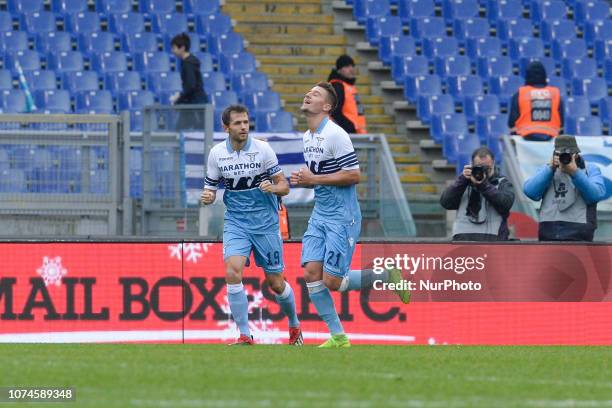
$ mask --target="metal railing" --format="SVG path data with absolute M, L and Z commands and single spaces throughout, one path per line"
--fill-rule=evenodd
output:
M 524 179 L 517 156 L 514 143 L 510 136 L 506 135 L 501 138 L 503 145 L 503 173 L 511 180 L 515 194 L 515 199 L 513 209 L 526 215 L 537 221 L 538 217 L 537 211 L 533 201 L 526 196 L 523 191 L 523 187 Z

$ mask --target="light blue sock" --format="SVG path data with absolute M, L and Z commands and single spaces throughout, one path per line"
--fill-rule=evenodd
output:
M 299 322 L 296 311 L 294 293 L 289 283 L 285 282 L 285 289 L 280 295 L 276 295 L 276 300 L 279 304 L 282 310 L 289 319 L 289 327 L 292 328 L 299 327 Z
M 343 334 L 344 332 L 343 328 L 338 315 L 336 311 L 332 296 L 328 288 L 324 285 L 323 280 L 319 281 L 307 283 L 310 298 L 316 308 L 319 315 L 327 325 L 329 330 L 332 335 Z
M 242 283 L 237 284 L 227 284 L 228 298 L 232 315 L 238 327 L 241 334 L 242 335 L 250 336 L 250 332 L 248 324 L 248 300 Z
M 375 280 L 380 280 L 384 282 L 388 281 L 387 270 L 380 274 L 376 274 L 371 270 L 350 270 L 346 276 L 344 277 L 339 289 L 340 292 L 355 290 L 360 290 L 363 288 L 372 286 Z

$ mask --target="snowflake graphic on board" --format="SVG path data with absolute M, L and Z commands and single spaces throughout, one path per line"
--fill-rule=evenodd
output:
M 67 271 L 62 265 L 61 257 L 57 256 L 53 258 L 45 256 L 43 259 L 43 263 L 41 267 L 37 269 L 37 273 L 42 277 L 44 281 L 46 286 L 53 284 L 60 287 L 61 281 L 63 276 L 67 275 Z
M 187 243 L 183 244 L 169 245 L 168 248 L 170 252 L 170 258 L 175 258 L 180 261 L 184 253 L 185 259 L 188 262 L 197 263 L 209 249 L 213 244 L 209 243 Z
M 257 320 L 249 320 L 249 328 L 252 334 L 259 344 L 281 344 L 282 342 L 279 335 L 280 331 L 270 319 L 262 319 L 262 309 L 267 303 L 261 291 L 256 291 L 252 293 L 253 299 L 249 301 L 248 308 L 249 315 L 258 309 L 260 318 Z M 224 302 L 221 306 L 222 310 L 228 315 L 228 320 L 220 321 L 216 324 L 224 328 L 224 334 L 221 336 L 223 341 L 237 338 L 240 334 L 236 324 L 231 317 L 231 311 L 227 295 L 224 298 Z M 245 289 L 247 297 L 250 293 Z

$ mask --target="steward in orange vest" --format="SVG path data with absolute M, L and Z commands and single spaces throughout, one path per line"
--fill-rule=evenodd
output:
M 563 113 L 563 102 L 558 87 L 548 86 L 545 68 L 538 60 L 529 64 L 526 71 L 526 79 L 525 83 L 512 98 L 508 123 L 512 133 L 523 136 L 525 140 L 545 141 L 558 136 L 563 125 L 564 118 Z
M 350 56 L 346 55 L 341 55 L 336 62 L 336 68 L 332 70 L 328 78 L 328 82 L 332 84 L 338 97 L 338 102 L 331 114 L 333 121 L 345 130 L 348 134 L 361 133 L 367 133 L 366 126 L 366 120 L 363 107 L 360 101 L 358 93 L 355 84 L 356 80 L 354 62 Z

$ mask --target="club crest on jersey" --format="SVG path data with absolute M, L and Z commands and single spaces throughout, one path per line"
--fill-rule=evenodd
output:
M 250 159 L 248 160 L 252 163 L 255 162 L 256 154 L 257 156 L 259 152 L 252 152 L 248 153 L 245 153 L 245 155 Z
M 315 137 L 317 141 L 317 148 L 319 148 L 320 147 L 322 142 L 323 142 L 324 138 L 320 137 Z

